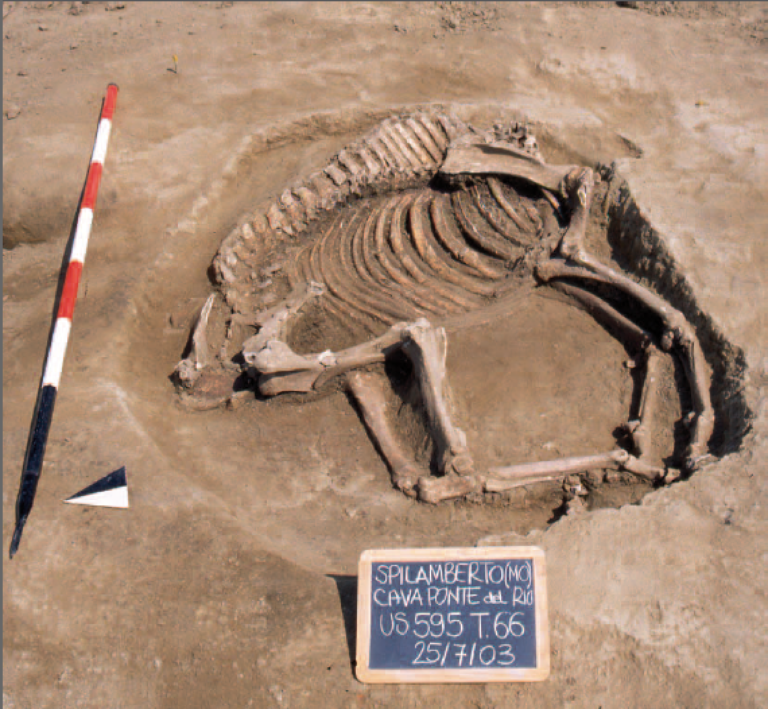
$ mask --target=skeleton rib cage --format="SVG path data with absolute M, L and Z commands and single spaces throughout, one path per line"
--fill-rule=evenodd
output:
M 668 472 L 647 462 L 653 402 L 653 372 L 661 349 L 678 353 L 691 389 L 690 440 L 684 465 L 692 470 L 705 455 L 714 420 L 701 348 L 689 323 L 663 299 L 589 255 L 582 244 L 595 178 L 590 168 L 546 165 L 529 131 L 517 125 L 480 134 L 453 116 L 418 114 L 385 121 L 357 143 L 341 151 L 327 167 L 282 193 L 267 209 L 264 217 L 242 225 L 224 241 L 213 264 L 233 318 L 258 326 L 260 330 L 241 346 L 245 367 L 263 395 L 316 390 L 332 377 L 342 376 L 391 471 L 395 486 L 428 502 L 563 478 L 570 473 L 595 468 L 619 468 L 649 480 L 662 480 Z M 562 291 L 642 345 L 646 371 L 637 419 L 628 423 L 633 451 L 619 449 L 596 455 L 476 471 L 462 430 L 453 423 L 445 365 L 447 341 L 444 326 L 459 326 L 492 305 L 505 307 L 533 276 Z M 440 477 L 423 477 L 388 426 L 380 380 L 360 368 L 380 361 L 401 348 L 413 363 L 436 448 Z M 373 338 L 344 351 L 296 355 L 286 343 L 289 328 L 309 301 L 320 300 L 324 309 L 367 330 Z M 292 293 L 275 307 L 258 309 L 256 278 L 260 241 L 267 237 L 306 242 L 287 268 Z M 193 335 L 191 354 L 176 367 L 180 384 L 193 392 L 202 370 L 210 365 L 206 329 L 214 295 L 207 301 Z M 663 332 L 650 334 L 586 287 L 605 283 L 632 298 L 661 318 Z

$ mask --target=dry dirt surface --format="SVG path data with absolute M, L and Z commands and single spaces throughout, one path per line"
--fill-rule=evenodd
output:
M 121 88 L 41 484 L 17 557 L 3 562 L 3 708 L 78 707 L 585 707 L 759 707 L 768 705 L 767 340 L 768 208 L 768 7 L 761 3 L 257 3 L 5 2 L 3 14 L 3 547 L 11 541 L 17 490 L 66 247 L 86 172 L 102 98 L 110 81 Z M 705 350 L 718 418 L 710 462 L 689 479 L 655 490 L 615 482 L 577 515 L 559 516 L 557 494 L 425 506 L 392 488 L 386 468 L 345 395 L 246 402 L 235 409 L 192 413 L 182 408 L 169 376 L 185 349 L 192 319 L 212 288 L 208 269 L 220 243 L 236 224 L 394 111 L 443 107 L 486 127 L 498 118 L 521 117 L 540 130 L 545 157 L 613 167 L 634 205 L 592 215 L 608 232 L 599 253 L 669 297 L 693 321 Z M 550 679 L 537 684 L 363 685 L 354 675 L 355 578 L 359 554 L 367 548 L 538 544 L 547 553 L 552 651 Z M 624 348 L 588 316 L 559 299 L 537 295 L 492 328 L 464 333 L 449 341 L 449 370 L 469 439 L 485 465 L 601 451 L 614 441 L 633 394 Z M 128 469 L 129 511 L 63 505 L 62 500 L 124 464 Z M 671 452 L 685 397 L 675 396 L 675 371 L 667 369 L 658 445 Z

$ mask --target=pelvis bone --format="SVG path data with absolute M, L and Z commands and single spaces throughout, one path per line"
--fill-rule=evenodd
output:
M 584 238 L 596 177 L 588 166 L 545 164 L 532 134 L 517 125 L 480 134 L 453 116 L 419 114 L 387 121 L 273 202 L 262 216 L 242 224 L 224 241 L 213 264 L 222 295 L 230 314 L 230 327 L 217 361 L 224 362 L 230 357 L 237 324 L 255 328 L 257 333 L 240 344 L 241 368 L 253 379 L 261 396 L 317 391 L 331 380 L 341 379 L 360 410 L 372 439 L 391 470 L 393 484 L 406 494 L 430 502 L 563 479 L 577 471 L 618 468 L 648 481 L 662 481 L 669 471 L 649 463 L 656 363 L 663 350 L 679 356 L 691 391 L 690 439 L 683 464 L 691 470 L 706 453 L 714 421 L 702 351 L 692 326 L 667 301 L 587 253 Z M 448 332 L 510 309 L 523 292 L 538 286 L 555 287 L 635 342 L 645 352 L 646 374 L 637 418 L 626 425 L 633 445 L 587 456 L 477 470 L 463 431 L 456 425 L 446 365 Z M 425 475 L 393 431 L 385 411 L 384 379 L 366 370 L 399 351 L 411 360 L 436 452 L 437 475 Z M 291 328 L 314 304 L 371 336 L 346 349 L 297 355 L 288 344 Z M 192 400 L 201 371 L 212 367 L 206 331 L 212 303 L 209 299 L 192 335 L 190 355 L 177 366 L 177 380 Z M 588 288 L 595 283 L 606 284 L 658 316 L 664 330 L 652 334 Z M 278 302 L 264 308 L 263 292 L 275 271 L 257 272 L 267 246 L 295 252 L 280 268 L 288 278 L 289 293 Z

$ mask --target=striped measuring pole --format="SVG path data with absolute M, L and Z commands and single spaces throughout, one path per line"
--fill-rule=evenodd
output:
M 28 442 L 16 510 L 16 525 L 9 552 L 11 559 L 18 549 L 23 529 L 31 510 L 40 476 L 60 378 L 69 337 L 77 294 L 93 220 L 94 210 L 105 158 L 118 91 L 117 85 L 109 84 L 103 104 L 85 187 L 80 207 L 68 265 L 50 345 L 46 356 L 45 367 L 34 414 L 32 428 Z

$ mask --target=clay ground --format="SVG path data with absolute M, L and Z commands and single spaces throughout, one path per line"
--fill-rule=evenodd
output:
M 3 707 L 604 707 L 756 707 L 768 704 L 768 558 L 766 285 L 768 216 L 767 13 L 764 3 L 663 3 L 623 9 L 612 3 L 3 3 L 3 550 L 10 544 L 18 485 L 64 252 L 88 164 L 100 103 L 109 81 L 121 89 L 42 480 L 20 552 L 3 563 Z M 251 402 L 233 411 L 190 413 L 181 409 L 169 377 L 185 346 L 191 319 L 211 289 L 207 271 L 219 243 L 236 222 L 365 131 L 391 108 L 432 103 L 468 106 L 481 118 L 511 110 L 543 125 L 585 163 L 614 161 L 685 275 L 702 309 L 747 361 L 742 393 L 754 417 L 740 448 L 682 482 L 629 504 L 548 523 L 552 510 L 528 505 L 447 504 L 434 508 L 409 500 L 391 487 L 386 469 L 344 394 L 303 402 Z M 552 676 L 541 684 L 394 686 L 362 685 L 354 678 L 354 579 L 359 554 L 366 548 L 536 543 L 548 553 Z M 626 415 L 631 391 L 624 348 L 583 313 L 555 300 L 536 297 L 492 329 L 462 334 L 449 342 L 449 367 L 471 444 L 484 464 L 507 463 L 603 450 Z M 63 505 L 62 500 L 121 465 L 127 465 L 131 506 L 128 512 Z M 673 395 L 666 410 L 671 423 L 680 415 Z M 263 134 L 283 137 L 253 150 Z

